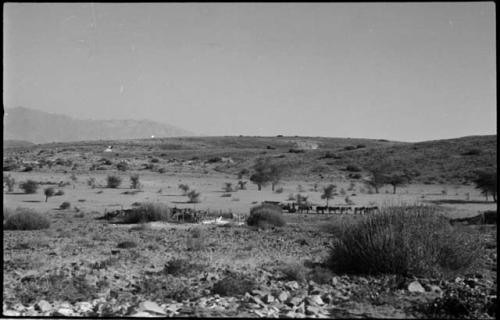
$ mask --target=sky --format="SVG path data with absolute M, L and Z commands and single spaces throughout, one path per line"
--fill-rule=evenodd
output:
M 169 124 L 203 135 L 256 135 L 260 136 L 289 135 L 386 139 L 412 142 L 496 133 L 496 61 L 495 2 L 354 3 L 134 3 L 4 3 L 4 106 L 8 108 L 20 106 L 87 119 L 147 119 Z

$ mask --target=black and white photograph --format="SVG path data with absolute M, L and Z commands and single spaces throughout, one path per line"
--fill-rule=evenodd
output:
M 496 3 L 491 1 L 451 2 L 94 2 L 63 3 L 9 2 L 3 3 L 3 318 L 151 318 L 166 318 L 497 319 L 497 118 Z

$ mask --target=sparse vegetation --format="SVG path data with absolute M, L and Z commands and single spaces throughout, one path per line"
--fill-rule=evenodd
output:
M 226 182 L 223 188 L 223 191 L 228 193 L 230 192 L 234 192 L 234 190 L 232 186 L 232 183 L 228 182 Z
M 323 192 L 321 196 L 321 199 L 325 199 L 326 201 L 326 206 L 328 206 L 330 200 L 334 198 L 334 194 L 336 189 L 336 185 L 332 184 L 331 184 L 326 187 L 323 188 Z
M 50 221 L 46 217 L 39 213 L 31 209 L 25 208 L 17 208 L 14 213 L 10 214 L 5 220 L 4 226 L 4 230 L 35 230 L 46 229 L 50 227 Z M 6 210 L 4 208 L 4 219 Z
M 96 186 L 96 179 L 93 177 L 89 177 L 87 181 L 87 185 L 91 187 L 93 190 Z

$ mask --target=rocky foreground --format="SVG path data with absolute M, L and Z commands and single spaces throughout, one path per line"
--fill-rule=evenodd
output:
M 464 317 L 471 307 L 478 307 L 475 317 L 484 318 L 494 318 L 496 305 L 496 281 L 485 279 L 479 274 L 471 274 L 464 278 L 458 277 L 452 281 L 447 282 L 429 279 L 406 279 L 393 276 L 377 277 L 343 276 L 333 276 L 329 283 L 318 284 L 313 281 L 301 284 L 296 281 L 283 281 L 270 272 L 262 269 L 254 276 L 259 284 L 256 289 L 239 296 L 223 296 L 213 293 L 212 289 L 222 276 L 216 273 L 203 273 L 196 277 L 179 277 L 177 279 L 191 283 L 188 290 L 202 294 L 195 298 L 178 301 L 171 299 L 160 299 L 148 300 L 133 293 L 140 291 L 132 281 L 121 292 L 109 291 L 100 293 L 100 297 L 89 301 L 81 301 L 72 303 L 65 301 L 50 302 L 42 300 L 30 305 L 3 303 L 3 316 L 76 316 L 93 317 L 112 316 L 153 317 L 157 316 L 194 317 L 275 317 L 302 318 L 306 317 L 325 318 L 417 318 L 435 316 Z M 22 282 L 30 281 L 30 278 L 22 278 Z M 475 305 L 481 300 L 485 305 Z

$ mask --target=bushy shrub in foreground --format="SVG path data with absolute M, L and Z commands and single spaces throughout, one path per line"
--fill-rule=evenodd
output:
M 271 226 L 276 226 L 280 227 L 286 224 L 285 220 L 283 216 L 281 207 L 277 206 L 277 205 L 265 203 L 254 207 L 250 209 L 250 214 L 246 221 L 249 226 L 256 226 L 261 228 L 265 228 Z
M 130 212 L 126 214 L 123 219 L 123 223 L 141 223 L 153 221 L 166 221 L 171 220 L 171 211 L 168 206 L 162 203 L 142 203 L 137 207 L 132 208 Z
M 481 253 L 482 245 L 477 233 L 452 226 L 447 218 L 440 214 L 436 207 L 422 206 L 400 206 L 384 208 L 381 213 L 363 217 L 361 220 L 344 225 L 339 234 L 337 231 L 338 240 L 333 249 L 327 263 L 332 270 L 337 273 L 366 274 L 395 274 L 423 276 L 434 276 L 447 275 L 466 270 L 477 260 Z
M 33 230 L 44 229 L 49 228 L 50 224 L 49 220 L 41 214 L 31 209 L 23 208 L 17 208 L 16 211 L 8 216 L 4 224 L 4 230 Z

